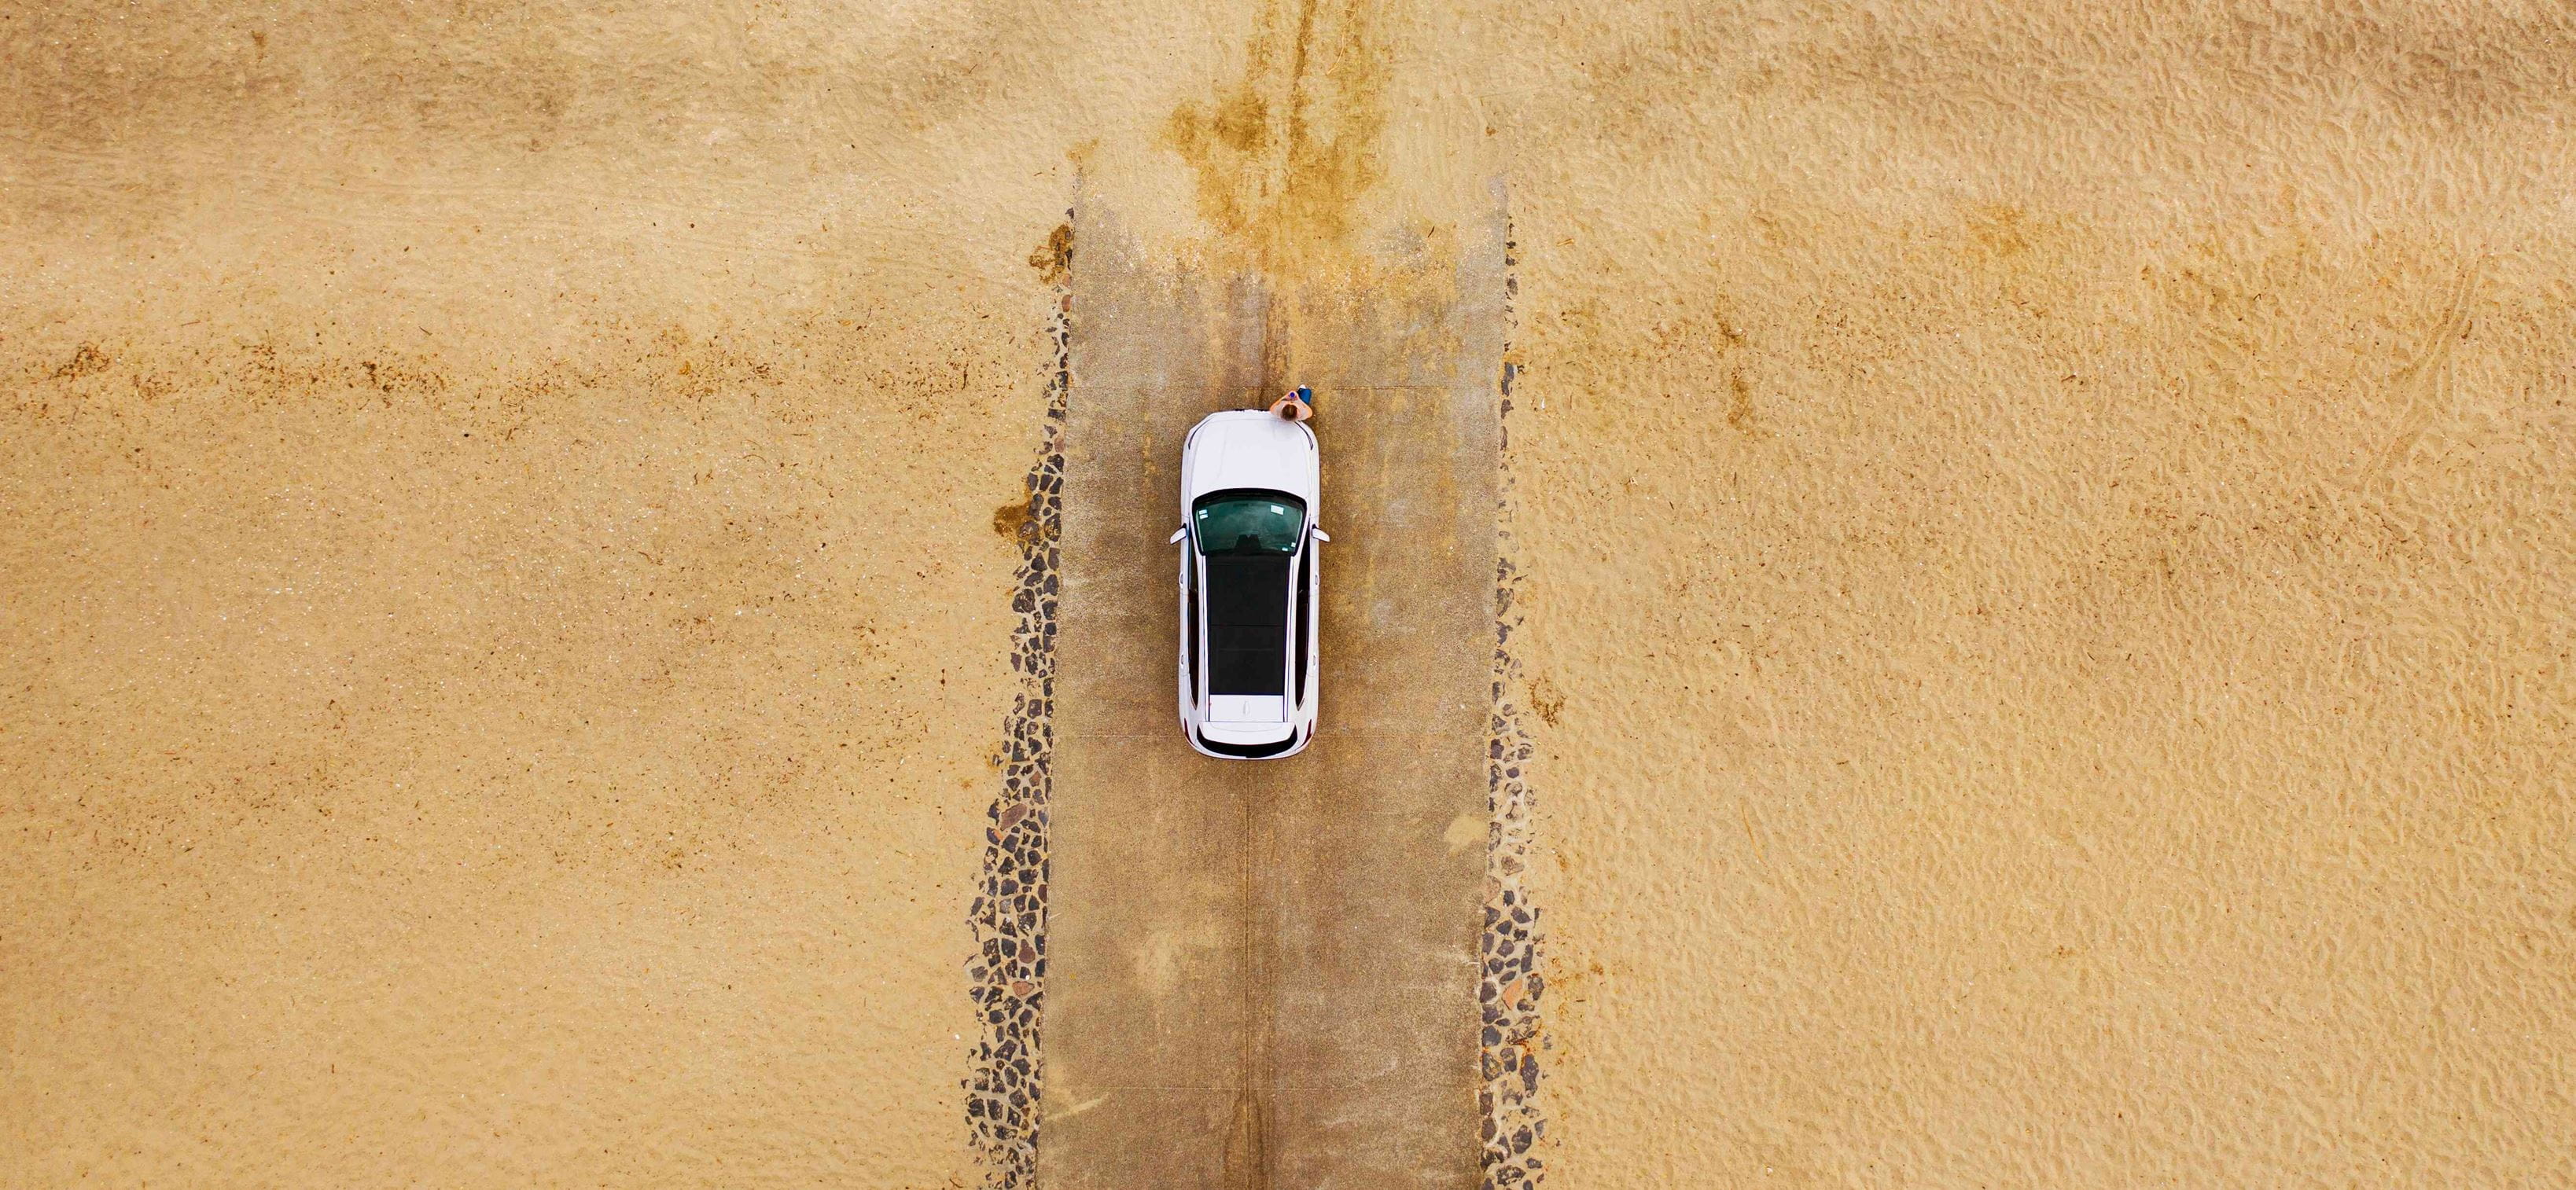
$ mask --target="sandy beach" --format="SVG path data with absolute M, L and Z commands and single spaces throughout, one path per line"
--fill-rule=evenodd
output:
M 2517 4 L 1879 5 L 1025 4 L 943 6 L 49 5 L 0 21 L 0 1186 L 1029 1185 L 968 1089 L 992 1065 L 977 960 L 1026 669 L 1027 477 L 1044 459 L 1082 246 L 1069 217 L 1085 194 L 1114 196 L 1144 275 L 1312 296 L 1255 372 L 1325 371 L 1299 330 L 1371 310 L 1445 310 L 1384 263 L 1477 250 L 1448 213 L 1499 201 L 1509 220 L 1499 402 L 1500 738 L 1529 742 L 1488 838 L 1488 903 L 1535 909 L 1538 962 L 1484 1053 L 1486 1180 L 1517 1186 L 2549 1186 L 2576 1183 L 2576 303 L 2576 16 Z

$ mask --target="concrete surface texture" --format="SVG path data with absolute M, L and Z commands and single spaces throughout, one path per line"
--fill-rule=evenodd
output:
M 20 6 L 0 30 L 0 1183 L 34 1185 L 970 1184 L 966 921 L 1013 696 L 1015 524 L 1055 362 L 1047 239 L 1090 186 L 1196 332 L 1254 325 L 1236 297 L 1375 329 L 1325 281 L 1376 260 L 1423 279 L 1460 260 L 1498 170 L 1519 256 L 1504 510 L 1521 668 L 1503 698 L 1533 732 L 1550 1185 L 2568 1185 L 2576 1174 L 2576 840 L 2570 809 L 2576 291 L 2576 17 L 2523 3 L 1733 5 L 1315 4 Z M 1274 142 L 1290 80 L 1313 77 L 1330 130 Z M 1273 357 L 1223 335 L 1190 367 L 1228 367 L 1269 383 Z
M 1370 31 L 1343 16 L 1303 31 L 1315 48 L 1291 60 L 1299 31 L 1283 20 L 1254 33 L 1243 71 L 1210 104 L 1226 131 L 1202 135 L 1189 108 L 1174 121 L 1182 162 L 1102 146 L 1074 213 L 1073 364 L 1066 451 L 1043 1101 L 1036 1180 L 1057 1187 L 1476 1186 L 1479 1176 L 1476 1001 L 1492 644 L 1497 390 L 1503 343 L 1503 216 L 1500 185 L 1452 187 L 1485 151 L 1471 108 L 1452 96 L 1449 118 L 1417 118 L 1415 152 L 1377 157 L 1388 89 L 1354 54 Z M 1207 412 L 1259 406 L 1298 382 L 1314 385 L 1323 462 L 1322 723 L 1305 754 L 1272 763 L 1218 761 L 1177 746 L 1175 548 L 1181 441 Z M 1200 202 L 1187 219 L 1156 218 L 1149 197 L 1173 165 L 1189 170 Z M 1409 202 L 1362 203 L 1359 170 L 1384 170 L 1372 184 Z M 1295 223 L 1298 234 L 1268 238 L 1257 229 Z

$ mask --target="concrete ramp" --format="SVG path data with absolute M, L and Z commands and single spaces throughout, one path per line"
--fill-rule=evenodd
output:
M 1479 1177 L 1477 960 L 1483 883 L 1497 451 L 1496 399 L 1504 316 L 1500 201 L 1428 243 L 1399 237 L 1371 246 L 1339 283 L 1280 290 L 1254 269 L 1223 277 L 1150 262 L 1100 201 L 1086 199 L 1075 217 L 1073 374 L 1066 442 L 1044 1085 L 1037 1176 L 1049 1190 L 1221 1187 L 1473 1187 Z M 1295 382 L 1316 388 L 1325 516 L 1321 732 L 1306 753 L 1284 761 L 1230 762 L 1196 756 L 1180 736 L 1175 706 L 1177 472 L 1183 435 L 1206 412 L 1256 404 Z

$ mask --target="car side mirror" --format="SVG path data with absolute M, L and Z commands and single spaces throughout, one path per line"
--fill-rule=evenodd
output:
M 1313 535 L 1319 542 L 1328 543 L 1331 541 L 1330 535 L 1318 527 L 1313 530 Z
M 1167 544 L 1178 544 L 1183 541 L 1186 536 L 1188 531 L 1186 526 L 1177 530 L 1168 540 Z

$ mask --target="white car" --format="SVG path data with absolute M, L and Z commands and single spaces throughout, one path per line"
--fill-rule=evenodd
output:
M 1181 467 L 1182 526 L 1170 540 L 1181 549 L 1179 576 L 1181 605 L 1178 694 L 1180 717 L 1192 748 L 1211 757 L 1270 760 L 1296 754 L 1310 742 L 1317 722 L 1319 545 L 1330 539 L 1319 527 L 1319 450 L 1308 427 L 1259 410 L 1218 412 L 1197 423 L 1185 443 Z

